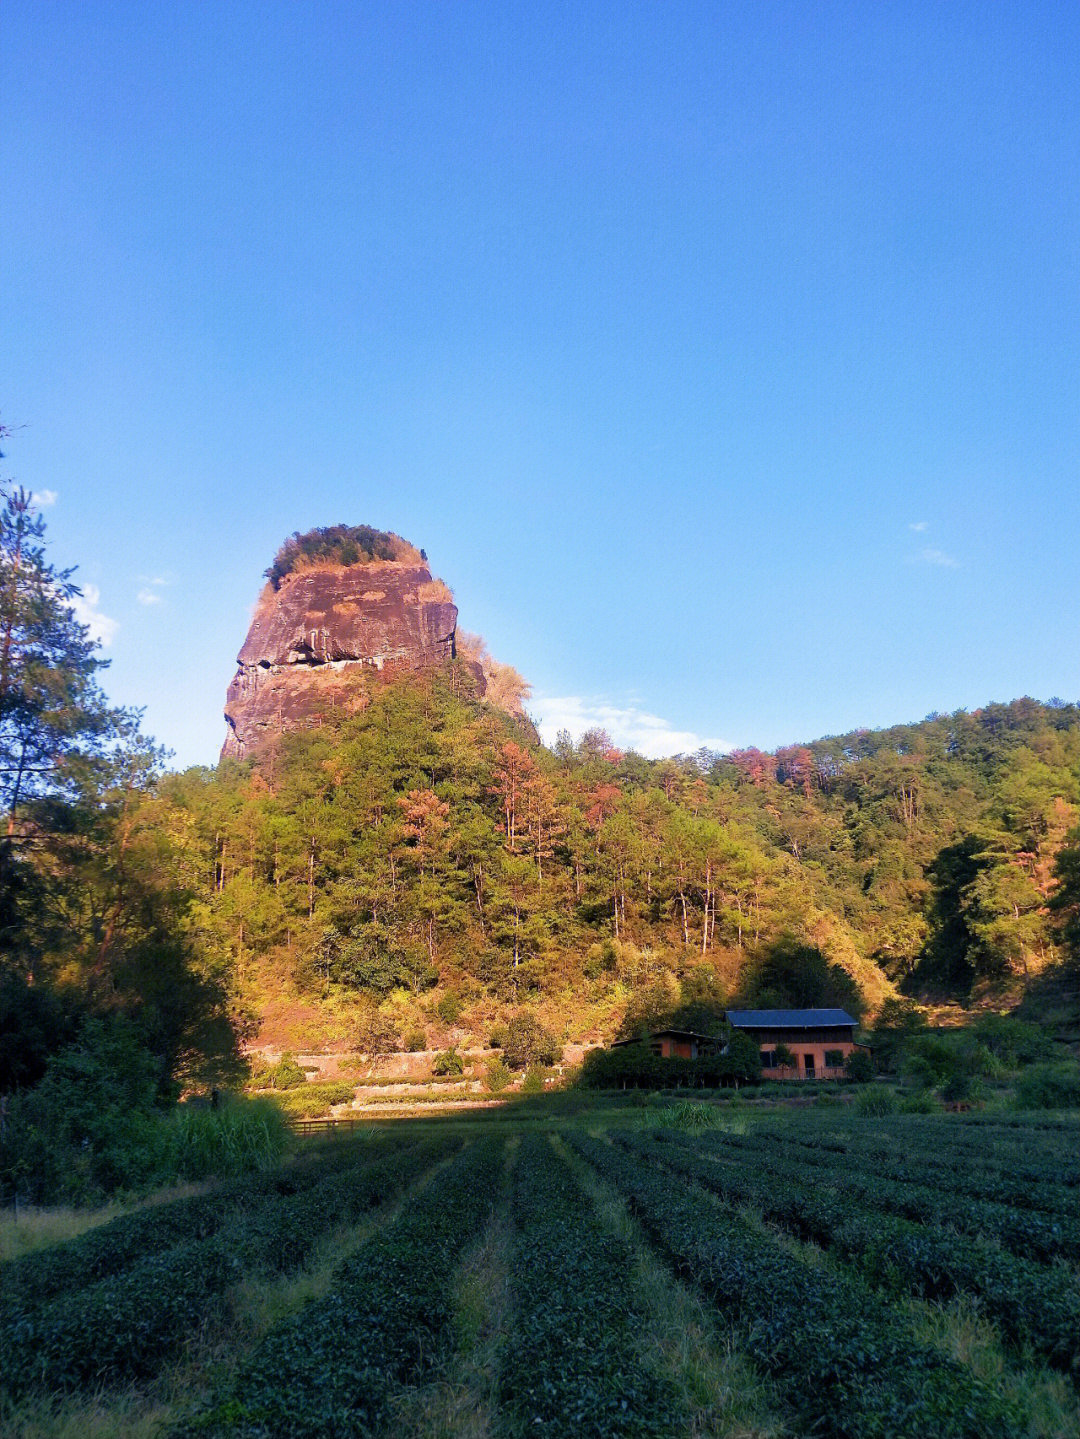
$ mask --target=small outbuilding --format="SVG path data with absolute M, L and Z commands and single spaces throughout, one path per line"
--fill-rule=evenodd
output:
M 697 1032 L 671 1028 L 650 1030 L 647 1041 L 651 1053 L 664 1058 L 696 1059 L 716 1056 L 721 1050 L 722 1042 L 714 1038 Z M 635 1038 L 615 1041 L 612 1048 L 641 1042 Z
M 759 1046 L 763 1078 L 831 1079 L 844 1077 L 846 1057 L 857 1048 L 866 1048 L 854 1039 L 857 1020 L 842 1009 L 822 1009 L 780 1010 L 728 1010 L 727 1019 L 732 1028 L 750 1036 Z M 777 1051 L 782 1045 L 790 1052 L 795 1063 L 780 1065 L 777 1060 Z

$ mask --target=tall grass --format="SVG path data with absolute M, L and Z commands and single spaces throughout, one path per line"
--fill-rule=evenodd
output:
M 173 1117 L 176 1176 L 191 1179 L 232 1176 L 265 1168 L 278 1161 L 287 1147 L 290 1135 L 288 1120 L 272 1100 L 233 1097 L 214 1109 L 180 1106 Z

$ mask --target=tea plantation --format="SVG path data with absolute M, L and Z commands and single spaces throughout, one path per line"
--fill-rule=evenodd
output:
M 276 1170 L 133 1212 L 5 1264 L 0 1272 L 1 1433 L 14 1436 L 281 1436 L 542 1436 L 821 1436 L 825 1439 L 999 1439 L 1080 1434 L 1080 1125 L 1075 1115 L 855 1115 L 838 1108 L 783 1112 L 658 1100 L 622 1107 L 610 1101 L 568 1111 L 542 1101 L 468 1117 L 393 1122 L 307 1146 Z

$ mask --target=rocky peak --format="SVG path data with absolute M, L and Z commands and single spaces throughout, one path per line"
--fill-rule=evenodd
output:
M 261 594 L 226 697 L 225 718 L 229 728 L 221 756 L 242 758 L 275 734 L 316 724 L 327 711 L 361 709 L 366 702 L 365 671 L 410 670 L 437 664 L 456 656 L 457 611 L 450 588 L 431 575 L 425 556 L 397 536 L 341 526 L 291 538 L 278 554 Z M 480 692 L 486 687 L 481 666 L 475 665 Z M 356 535 L 377 537 L 370 543 L 355 544 Z

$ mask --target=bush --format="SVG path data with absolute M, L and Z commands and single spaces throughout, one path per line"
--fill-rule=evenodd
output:
M 425 1031 L 419 1027 L 405 1033 L 403 1044 L 406 1052 L 424 1052 L 427 1047 L 427 1041 Z
M 526 1068 L 537 1064 L 544 1065 L 554 1064 L 561 1058 L 562 1046 L 553 1034 L 547 1031 L 531 1013 L 523 1012 L 514 1016 L 507 1029 L 506 1039 L 503 1047 L 507 1064 L 514 1069 Z
M 489 1038 L 489 1047 L 496 1049 L 504 1049 L 508 1038 L 508 1027 L 504 1024 L 500 1023 L 493 1026 Z
M 902 1097 L 899 1104 L 899 1112 L 903 1114 L 923 1114 L 940 1113 L 941 1106 L 930 1093 L 923 1092 L 921 1093 Z
M 545 1092 L 545 1080 L 546 1074 L 545 1069 L 541 1066 L 534 1065 L 529 1067 L 525 1073 L 520 1088 L 520 1092 L 525 1095 L 537 1095 Z
M 460 1017 L 463 1007 L 463 1000 L 459 994 L 452 992 L 447 992 L 435 1003 L 435 1011 L 445 1024 L 454 1025 Z
M 32 1089 L 9 1096 L 0 1172 L 0 1190 L 6 1199 L 16 1194 L 38 1203 L 93 1204 L 118 1191 L 140 1192 L 172 1180 L 176 1156 L 165 1110 L 159 1104 L 160 1060 L 143 1046 L 134 1027 L 121 1017 L 84 1019 L 75 1041 L 48 1058 L 43 1079 Z
M 502 1058 L 493 1058 L 485 1065 L 484 1086 L 489 1092 L 499 1093 L 505 1090 L 511 1082 L 512 1075 L 510 1070 Z
M 984 1096 L 985 1088 L 979 1075 L 961 1070 L 959 1070 L 948 1079 L 941 1089 L 941 1097 L 947 1103 L 954 1104 L 979 1102 Z
M 844 1066 L 847 1077 L 851 1082 L 860 1084 L 872 1082 L 874 1076 L 874 1064 L 870 1053 L 864 1049 L 855 1049 L 849 1053 L 845 1061 Z
M 1016 1105 L 1022 1109 L 1074 1108 L 1080 1105 L 1080 1073 L 1074 1063 L 1034 1065 L 1021 1074 L 1016 1084 Z
M 871 1085 L 859 1093 L 854 1102 L 853 1109 L 855 1114 L 861 1117 L 880 1118 L 896 1113 L 899 1106 L 898 1098 L 892 1090 L 882 1085 Z
M 464 1071 L 464 1061 L 455 1049 L 451 1048 L 440 1053 L 436 1058 L 433 1065 L 433 1072 L 435 1076 L 443 1076 L 462 1075 Z
M 286 1090 L 299 1087 L 307 1083 L 307 1073 L 297 1062 L 291 1053 L 285 1052 L 276 1064 L 260 1064 L 255 1067 L 252 1078 L 253 1086 L 260 1089 Z
M 271 1102 L 291 1120 L 323 1117 L 330 1113 L 331 1106 L 351 1100 L 355 1094 L 355 1082 L 342 1080 L 310 1083 L 301 1088 L 274 1093 Z

